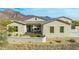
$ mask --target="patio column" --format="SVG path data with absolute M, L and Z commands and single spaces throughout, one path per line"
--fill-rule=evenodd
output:
M 24 25 L 24 33 L 28 32 L 27 31 L 27 25 Z
M 41 23 L 41 33 L 43 36 L 43 25 Z

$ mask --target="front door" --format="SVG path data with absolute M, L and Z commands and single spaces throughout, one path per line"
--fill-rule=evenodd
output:
M 32 26 L 31 25 L 27 25 L 27 32 L 31 32 L 32 31 L 31 28 Z

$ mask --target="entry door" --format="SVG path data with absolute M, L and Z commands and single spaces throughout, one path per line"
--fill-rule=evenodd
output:
M 29 25 L 27 25 L 27 32 L 31 32 L 31 26 Z

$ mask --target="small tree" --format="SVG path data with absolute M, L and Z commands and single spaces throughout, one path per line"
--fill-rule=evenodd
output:
M 10 32 L 16 32 L 16 28 L 14 28 L 10 26 L 8 28 L 9 33 Z
M 5 32 L 0 32 L 0 44 L 6 44 L 7 42 L 7 33 Z

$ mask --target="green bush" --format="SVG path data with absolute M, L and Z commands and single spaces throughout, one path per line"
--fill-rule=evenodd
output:
M 37 34 L 33 33 L 29 35 L 32 37 L 37 37 Z
M 28 34 L 32 37 L 43 37 L 45 36 L 40 34 L 34 33 L 30 33 L 32 34 Z
M 18 33 L 15 35 L 18 36 Z
M 16 28 L 11 27 L 10 25 L 8 28 L 8 32 L 16 32 Z
M 24 35 L 20 34 L 18 35 L 21 37 Z
M 8 36 L 12 36 L 12 34 L 8 34 Z

